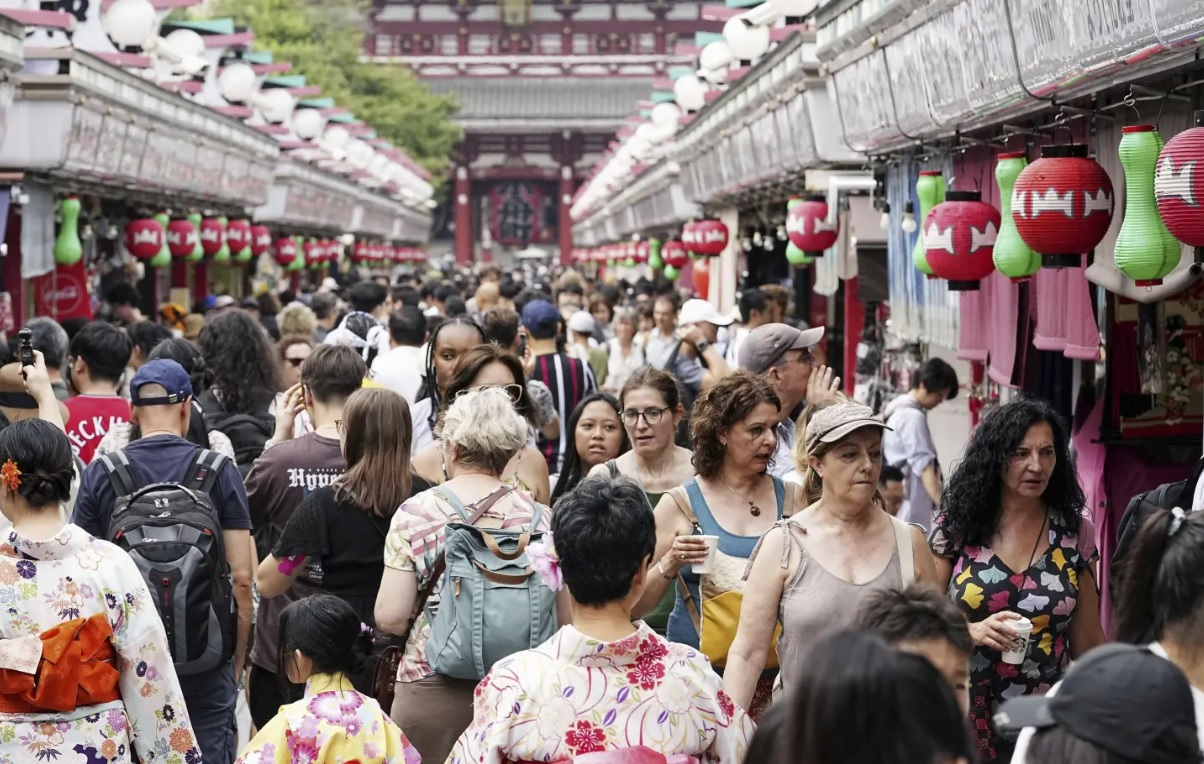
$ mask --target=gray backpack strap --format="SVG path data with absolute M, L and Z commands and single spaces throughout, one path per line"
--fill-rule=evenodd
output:
M 183 487 L 209 494 L 216 483 L 219 475 L 227 460 L 225 456 L 207 449 L 200 449 L 194 458 L 192 463 L 182 482 Z
M 462 521 L 469 522 L 469 515 L 464 505 L 457 495 L 448 488 L 441 486 L 433 489 L 433 493 L 447 504 L 452 507 L 459 516 Z
M 109 477 L 114 489 L 116 498 L 133 495 L 142 485 L 134 473 L 131 463 L 122 449 L 111 453 L 100 456 L 99 459 Z

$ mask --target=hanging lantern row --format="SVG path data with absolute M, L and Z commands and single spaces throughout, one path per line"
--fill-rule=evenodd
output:
M 152 266 L 161 267 L 169 264 L 172 258 L 196 262 L 207 256 L 215 263 L 223 263 L 232 261 L 246 262 L 268 250 L 272 236 L 265 226 L 252 226 L 248 220 L 205 217 L 195 214 L 187 217 L 171 219 L 166 213 L 162 212 L 154 216 L 132 220 L 125 226 L 124 239 L 125 247 L 135 258 L 149 262 Z
M 419 262 L 427 260 L 427 254 L 423 249 L 408 247 L 401 247 L 383 243 L 357 242 L 352 248 L 349 255 L 352 262 L 369 265 L 375 265 L 414 262 Z M 338 243 L 334 241 L 334 246 L 338 249 Z
M 687 222 L 683 227 L 680 241 L 689 253 L 700 257 L 719 257 L 726 249 L 730 240 L 729 228 L 721 221 L 714 219 L 703 219 L 703 220 Z

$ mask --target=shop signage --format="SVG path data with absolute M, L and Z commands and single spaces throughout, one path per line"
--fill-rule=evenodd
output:
M 885 59 L 884 70 L 889 70 L 889 78 L 884 78 L 879 90 L 891 89 L 885 95 L 899 134 L 916 135 L 935 129 L 939 125 L 933 118 L 929 105 L 928 90 L 925 81 L 940 64 L 935 60 L 929 60 L 930 53 L 924 27 L 920 28 L 900 38 L 882 52 L 875 52 L 866 57 Z
M 880 146 L 898 138 L 900 134 L 894 119 L 885 61 L 881 53 L 876 51 L 835 73 L 833 79 L 837 93 L 838 107 L 844 122 L 845 135 L 850 147 L 857 151 L 863 151 Z
M 941 126 L 955 126 L 972 115 L 962 63 L 967 54 L 977 55 L 977 51 L 967 48 L 965 39 L 957 36 L 953 11 L 948 11 L 937 16 L 918 30 L 903 39 L 915 38 L 909 58 L 918 65 L 915 71 L 922 72 L 927 96 L 926 100 L 932 118 Z M 892 77 L 896 73 L 892 62 Z
M 1151 0 L 1150 4 L 1152 9 L 1155 30 L 1160 41 L 1168 47 L 1195 46 L 1198 39 L 1204 35 L 1204 21 L 1199 0 Z
M 51 317 L 60 321 L 64 319 L 77 317 L 90 319 L 92 314 L 85 267 L 82 259 L 72 266 L 57 265 L 55 270 L 34 279 L 35 302 L 37 314 Z
M 1004 108 L 1026 97 L 1020 89 L 1010 36 L 1004 32 L 1008 29 L 1007 4 L 998 0 L 969 0 L 958 5 L 953 9 L 947 33 L 955 35 L 959 42 L 959 68 L 966 84 L 967 98 L 970 109 L 980 115 L 983 111 Z

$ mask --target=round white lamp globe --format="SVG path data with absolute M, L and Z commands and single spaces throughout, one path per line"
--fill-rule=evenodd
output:
M 278 124 L 287 121 L 292 114 L 296 103 L 294 97 L 284 88 L 270 88 L 265 91 L 261 91 L 256 98 L 256 104 L 264 120 L 269 123 Z
M 744 61 L 753 61 L 765 54 L 770 44 L 770 29 L 766 26 L 750 26 L 738 16 L 727 21 L 723 29 L 723 36 L 733 57 L 737 60 Z
M 684 111 L 695 111 L 702 108 L 705 104 L 706 87 L 695 75 L 687 74 L 677 79 L 674 84 L 674 93 L 677 104 Z
M 178 54 L 183 58 L 203 56 L 206 49 L 204 38 L 194 30 L 181 28 L 174 31 L 167 35 L 165 39 L 174 52 Z
M 218 75 L 217 82 L 219 92 L 226 101 L 232 103 L 247 103 L 255 92 L 257 81 L 257 76 L 251 66 L 244 62 L 238 61 L 228 64 L 222 68 Z
M 699 64 L 701 69 L 708 70 L 722 69 L 729 66 L 734 59 L 733 53 L 727 42 L 719 39 L 704 46 L 699 56 Z
M 102 27 L 114 44 L 124 47 L 142 47 L 147 40 L 156 35 L 159 24 L 156 10 L 150 0 L 116 0 L 104 13 L 102 20 Z
M 323 147 L 331 151 L 341 151 L 346 149 L 350 143 L 351 139 L 349 131 L 345 128 L 336 124 L 327 127 L 323 135 L 322 143 Z
M 663 102 L 655 105 L 652 109 L 650 115 L 650 121 L 659 127 L 666 127 L 671 126 L 676 128 L 681 114 L 681 109 L 675 103 Z

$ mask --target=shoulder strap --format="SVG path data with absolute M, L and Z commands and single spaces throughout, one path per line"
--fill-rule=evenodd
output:
M 665 493 L 672 498 L 684 516 L 685 516 L 692 526 L 698 526 L 698 521 L 694 512 L 686 490 L 684 486 L 678 486 Z
M 896 545 L 899 553 L 902 583 L 906 587 L 915 581 L 914 552 L 910 531 L 911 526 L 896 517 L 892 517 L 896 539 Z
M 182 484 L 190 489 L 202 491 L 208 494 L 216 483 L 218 476 L 226 461 L 226 457 L 213 451 L 201 448 L 196 454 Z
M 679 355 L 682 343 L 680 339 L 674 339 L 675 343 L 672 350 L 661 369 L 672 373 L 675 367 L 676 362 Z
M 487 496 L 472 505 L 473 509 L 471 514 L 454 492 L 444 486 L 440 486 L 433 489 L 433 493 L 452 507 L 466 524 L 473 525 L 495 504 L 514 490 L 512 486 L 502 485 Z
M 137 491 L 141 485 L 141 481 L 135 476 L 131 463 L 122 449 L 101 456 L 100 460 L 112 483 L 115 493 L 118 498 L 131 495 Z

